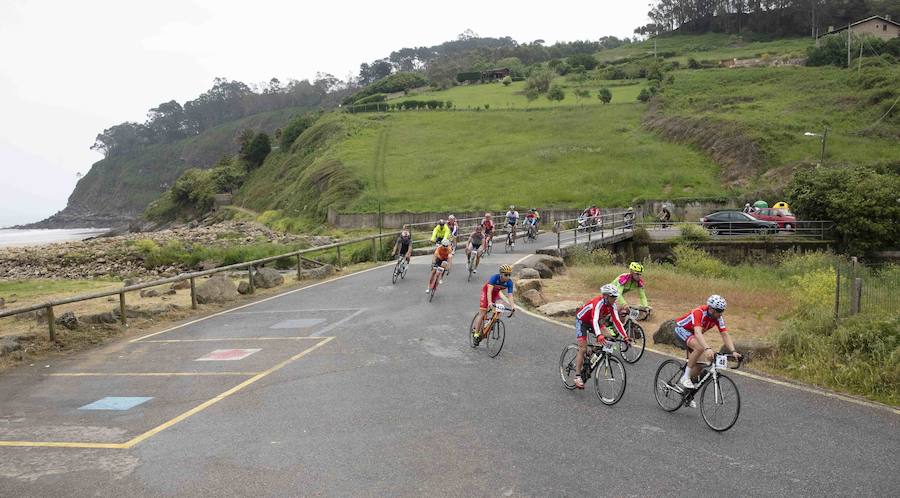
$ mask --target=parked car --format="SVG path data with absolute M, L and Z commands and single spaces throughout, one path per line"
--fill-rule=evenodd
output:
M 771 221 L 759 220 L 748 214 L 738 211 L 720 211 L 709 214 L 700 220 L 703 227 L 707 229 L 712 235 L 721 234 L 763 234 L 768 233 L 772 234 L 777 233 L 778 229 L 777 223 Z
M 779 229 L 790 231 L 795 229 L 797 225 L 796 219 L 793 214 L 785 209 L 767 208 L 763 208 L 749 214 L 758 220 L 771 221 L 777 223 Z

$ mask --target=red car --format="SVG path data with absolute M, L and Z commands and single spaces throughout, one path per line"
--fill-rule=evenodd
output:
M 779 229 L 790 231 L 795 229 L 797 225 L 796 219 L 792 213 L 783 209 L 765 208 L 761 208 L 749 214 L 758 220 L 771 221 L 777 223 Z

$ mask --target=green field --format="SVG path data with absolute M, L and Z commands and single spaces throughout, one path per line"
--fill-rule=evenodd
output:
M 469 110 L 488 107 L 493 110 L 500 109 L 533 109 L 566 106 L 585 106 L 604 105 L 597 97 L 597 91 L 602 87 L 607 86 L 613 94 L 612 104 L 634 103 L 641 89 L 643 81 L 624 82 L 620 81 L 589 80 L 582 83 L 568 80 L 563 77 L 557 77 L 553 83 L 562 86 L 566 94 L 565 99 L 559 102 L 551 101 L 542 96 L 530 103 L 523 93 L 525 82 L 513 82 L 508 87 L 499 83 L 473 84 L 464 85 L 441 91 L 414 92 L 407 96 L 397 98 L 388 102 L 401 102 L 405 100 L 440 100 L 453 102 L 454 109 Z M 573 92 L 580 88 L 588 90 L 591 98 L 577 99 Z
M 674 52 L 675 55 L 666 59 L 677 61 L 684 65 L 690 57 L 700 61 L 718 61 L 735 58 L 739 59 L 758 58 L 769 56 L 794 57 L 805 57 L 806 49 L 814 43 L 810 38 L 787 38 L 770 41 L 745 41 L 739 36 L 716 33 L 710 33 L 702 35 L 681 35 L 663 36 L 656 38 L 656 53 Z M 653 55 L 654 49 L 654 40 L 650 39 L 639 43 L 621 46 L 614 49 L 600 51 L 595 56 L 599 61 L 610 62 L 625 58 Z

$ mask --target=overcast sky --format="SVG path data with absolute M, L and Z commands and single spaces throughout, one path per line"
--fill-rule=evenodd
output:
M 481 36 L 509 36 L 521 42 L 543 39 L 548 43 L 581 39 L 595 40 L 604 35 L 631 36 L 633 28 L 646 23 L 647 0 L 554 1 L 535 4 L 520 1 L 382 2 L 383 8 L 373 7 L 373 2 L 315 2 L 192 0 L 158 0 L 151 2 L 105 1 L 62 2 L 41 0 L 1 0 L 0 5 L 0 215 L 0 227 L 40 220 L 63 208 L 79 173 L 86 173 L 101 156 L 89 149 L 99 131 L 124 121 L 144 121 L 148 109 L 173 98 L 182 103 L 207 90 L 218 75 L 250 83 L 266 82 L 273 76 L 282 80 L 312 78 L 320 70 L 344 79 L 362 62 L 384 57 L 398 48 L 439 44 L 470 28 Z

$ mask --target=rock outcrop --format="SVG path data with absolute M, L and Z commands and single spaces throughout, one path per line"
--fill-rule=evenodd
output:
M 675 345 L 675 327 L 676 325 L 674 320 L 668 320 L 660 324 L 657 330 L 653 335 L 653 340 L 655 344 L 662 344 Z
M 259 268 L 253 276 L 253 282 L 254 286 L 263 289 L 276 287 L 284 283 L 284 277 L 277 270 L 270 268 Z
M 230 280 L 223 276 L 215 276 L 202 283 L 197 289 L 197 302 L 201 304 L 216 303 L 225 302 L 234 298 L 238 295 L 236 285 Z
M 521 298 L 524 302 L 533 307 L 538 308 L 546 304 L 546 300 L 542 294 L 537 290 L 533 289 L 529 289 L 521 294 Z
M 570 301 L 562 301 L 554 302 L 543 305 L 538 308 L 538 311 L 548 316 L 555 317 L 561 317 L 574 315 L 583 304 L 576 301 Z

